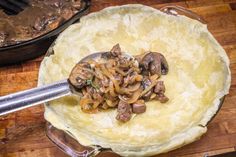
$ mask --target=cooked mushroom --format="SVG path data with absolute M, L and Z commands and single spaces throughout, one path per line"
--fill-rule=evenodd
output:
M 80 89 L 84 87 L 88 82 L 89 80 L 90 82 L 93 76 L 93 73 L 89 70 L 92 70 L 89 68 L 91 68 L 89 63 L 85 62 L 81 63 L 78 63 L 72 70 L 69 77 L 69 81 L 76 89 Z
M 115 80 L 120 84 L 124 83 L 123 82 L 123 77 L 119 74 L 115 74 L 117 75 L 114 75 Z
M 146 110 L 146 106 L 144 100 L 140 100 L 136 101 L 133 105 L 132 103 L 132 109 L 133 113 L 140 114 L 145 112 Z
M 38 31 L 41 31 L 45 29 L 47 25 L 56 19 L 57 17 L 52 15 L 52 16 L 47 15 L 49 16 L 38 17 L 36 18 L 33 28 Z
M 140 75 L 136 72 L 133 72 L 131 73 L 127 76 L 124 78 L 124 86 L 126 86 L 130 84 L 135 84 L 133 83 L 138 82 L 142 81 L 143 77 L 144 76 Z
M 117 45 L 113 46 L 111 50 L 110 51 L 110 52 L 113 57 L 117 57 L 121 55 L 121 49 L 119 45 L 120 44 L 115 44 Z
M 160 101 L 162 103 L 164 103 L 168 101 L 169 100 L 168 97 L 167 97 L 163 94 L 165 93 L 165 89 L 164 82 L 162 81 L 158 81 L 154 88 L 153 92 L 154 90 L 154 94 L 155 92 L 157 94 L 155 98 L 156 99 Z
M 164 103 L 168 101 L 170 99 L 168 98 L 163 94 L 157 94 L 156 98 L 157 96 L 157 100 L 158 100 L 162 103 Z
M 117 110 L 118 114 L 117 113 L 116 119 L 122 122 L 126 122 L 130 120 L 131 119 L 132 111 L 130 104 L 124 102 L 120 100 L 118 106 Z
M 121 113 L 117 114 L 116 118 L 118 121 L 125 122 L 129 121 L 131 118 L 131 113 L 129 112 L 124 112 L 126 113 Z
M 168 66 L 167 62 L 165 58 L 162 54 L 155 52 L 150 52 L 146 54 L 142 59 L 140 63 L 141 65 L 144 69 L 144 71 L 150 71 L 151 75 L 158 74 L 160 77 L 162 73 L 162 75 L 166 75 L 168 72 Z
M 158 100 L 162 103 L 168 101 L 168 98 L 164 95 L 165 91 L 164 81 L 157 81 L 161 74 L 166 74 L 168 71 L 168 66 L 165 62 L 164 58 L 161 54 L 157 53 L 151 52 L 145 55 L 141 61 L 141 66 L 137 65 L 135 60 L 122 56 L 120 48 L 118 44 L 112 48 L 111 52 L 106 52 L 104 56 L 103 56 L 97 60 L 89 60 L 83 63 L 78 63 L 73 69 L 69 78 L 71 84 L 82 92 L 82 97 L 80 103 L 82 110 L 88 113 L 92 113 L 96 112 L 100 109 L 117 108 L 117 114 L 116 119 L 122 122 L 126 122 L 130 120 L 133 113 L 139 114 L 146 111 L 146 106 L 145 101 L 153 100 L 154 99 Z M 162 65 L 164 70 L 162 73 Z M 144 72 L 148 72 L 145 75 Z
M 43 19 L 42 21 L 40 17 L 37 17 L 35 21 L 34 28 L 35 29 L 38 31 L 42 30 L 44 27 L 42 27 L 46 24 L 43 22 L 42 23 Z
M 121 49 L 119 45 L 120 44 L 116 44 L 116 46 L 115 44 L 109 52 L 107 52 L 103 53 L 101 57 L 107 59 L 114 58 L 115 57 L 119 57 L 117 56 L 121 55 Z
M 160 94 L 163 93 L 161 94 L 165 93 L 165 89 L 164 82 L 162 81 L 158 81 L 154 88 L 154 93 L 159 94 Z
M 146 76 L 142 81 L 141 83 L 143 88 L 144 89 L 148 88 L 151 84 L 150 78 L 149 80 Z M 150 98 L 153 92 L 152 88 L 151 90 L 150 90 L 145 94 L 141 97 L 146 101 L 148 101 Z
M 151 90 L 149 91 L 145 94 L 141 97 L 146 101 L 150 100 L 151 96 L 153 92 Z
M 105 110 L 109 108 L 109 107 L 106 102 L 103 102 L 100 107 Z

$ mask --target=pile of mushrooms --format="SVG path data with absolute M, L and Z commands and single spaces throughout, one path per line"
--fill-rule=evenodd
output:
M 87 113 L 94 113 L 104 110 L 117 108 L 117 114 L 116 119 L 122 122 L 126 122 L 130 120 L 133 114 L 140 114 L 146 112 L 146 101 L 157 100 L 164 104 L 168 99 L 165 95 L 165 89 L 164 82 L 159 80 L 160 76 L 168 74 L 168 64 L 165 58 L 161 53 L 155 52 L 148 52 L 142 55 L 131 57 L 127 57 L 127 55 L 121 51 L 119 44 L 117 44 L 108 52 L 104 52 L 100 59 L 91 59 L 77 64 L 73 69 L 69 77 L 69 81 L 71 84 L 77 91 L 82 93 L 80 104 L 82 110 Z

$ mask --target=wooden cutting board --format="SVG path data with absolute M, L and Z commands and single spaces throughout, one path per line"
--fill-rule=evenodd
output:
M 164 157 L 171 156 L 181 156 L 187 157 L 211 155 L 219 154 L 227 152 L 231 152 L 236 150 L 236 0 L 92 0 L 91 12 L 97 11 L 109 6 L 116 5 L 120 5 L 132 3 L 139 3 L 151 6 L 155 8 L 159 8 L 164 5 L 175 4 L 188 8 L 200 15 L 206 20 L 209 30 L 224 48 L 229 56 L 231 63 L 230 67 L 232 74 L 232 83 L 229 95 L 226 98 L 223 106 L 220 111 L 208 127 L 208 131 L 200 140 L 171 152 L 165 154 L 159 155 Z M 67 156 L 57 148 L 45 135 L 45 121 L 43 117 L 44 107 L 41 105 L 10 114 L 6 116 L 0 117 L 0 157 L 63 157 Z M 0 67 L 0 95 L 5 95 L 22 90 L 31 88 L 36 86 L 39 66 L 43 56 L 30 61 L 10 66 Z M 99 155 L 103 157 L 108 155 Z

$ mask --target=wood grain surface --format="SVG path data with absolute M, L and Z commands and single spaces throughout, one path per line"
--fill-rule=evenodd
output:
M 199 140 L 193 143 L 168 153 L 159 155 L 158 157 L 178 156 L 187 157 L 193 157 L 219 154 L 227 152 L 231 152 L 236 150 L 236 0 L 93 0 L 90 12 L 97 11 L 109 6 L 133 3 L 139 3 L 151 6 L 155 8 L 159 8 L 166 5 L 174 4 L 186 7 L 203 17 L 207 23 L 210 31 L 223 47 L 226 51 L 230 59 L 231 64 L 230 66 L 232 74 L 232 83 L 229 95 L 226 98 L 222 108 L 212 122 L 209 124 L 207 133 Z M 65 157 L 66 155 L 57 148 L 45 135 L 45 121 L 43 117 L 44 107 L 42 105 L 30 108 L 4 116 L 0 117 L 0 157 Z M 37 79 L 39 66 L 44 56 L 19 64 L 4 67 L 0 67 L 0 95 L 4 95 L 34 87 L 37 85 Z

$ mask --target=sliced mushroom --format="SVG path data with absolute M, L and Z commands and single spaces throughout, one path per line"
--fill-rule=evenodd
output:
M 87 94 L 88 94 L 92 97 L 94 97 L 95 92 L 96 94 L 96 89 L 95 89 L 91 86 L 86 86 L 85 89 L 86 87 Z M 86 85 L 86 84 L 85 83 L 85 85 Z
M 141 97 L 146 101 L 150 100 L 151 96 L 153 92 L 151 90 L 149 91 L 145 94 Z
M 115 80 L 120 84 L 124 83 L 123 82 L 123 77 L 119 74 L 115 74 L 117 75 L 114 75 Z
M 165 75 L 168 73 L 168 66 L 167 62 L 165 58 L 162 54 L 155 52 L 150 52 L 146 54 L 142 59 L 140 63 L 143 68 L 144 71 L 151 71 L 149 72 L 153 75 L 156 74 L 160 76 L 162 75 L 160 74 Z
M 109 107 L 105 101 L 99 105 L 102 105 L 100 107 L 105 110 L 109 108 Z
M 97 92 L 95 92 L 92 96 L 94 100 L 103 100 L 105 98 L 103 98 L 101 93 Z
M 39 31 L 43 29 L 46 24 L 42 22 L 43 21 L 39 18 L 41 17 L 37 17 L 35 21 L 34 28 L 35 29 Z
M 107 77 L 102 77 L 104 78 L 101 80 L 101 86 L 104 87 L 108 87 L 109 85 L 109 79 L 105 78 Z
M 132 103 L 132 109 L 133 113 L 140 114 L 145 112 L 146 110 L 146 106 L 144 100 L 140 100 L 136 101 L 133 105 Z
M 117 45 L 114 45 L 110 51 L 110 52 L 113 57 L 117 57 L 121 55 L 121 49 L 119 44 L 115 44 Z
M 155 86 L 153 91 L 154 91 L 155 94 L 156 92 L 156 97 L 153 99 L 156 99 L 160 101 L 162 103 L 164 103 L 168 101 L 169 100 L 167 96 L 166 98 L 165 94 L 164 96 L 165 90 L 164 82 L 162 81 L 158 81 L 156 85 Z
M 137 72 L 133 72 L 129 74 L 129 75 L 124 78 L 124 84 L 122 85 L 126 86 L 132 84 L 136 83 L 134 82 L 138 82 L 142 81 L 143 77 L 142 75 L 137 74 Z
M 161 54 L 161 73 L 162 75 L 166 75 L 168 73 L 169 69 L 169 67 L 165 57 Z
M 88 80 L 91 80 L 93 76 L 93 73 L 91 73 L 90 68 L 91 68 L 89 63 L 85 63 L 85 62 L 83 63 L 78 63 L 72 70 L 69 77 L 69 81 L 76 89 L 80 89 L 84 87 L 85 86 L 86 86 Z
M 141 83 L 144 90 L 150 86 L 151 85 L 151 81 L 147 78 L 149 77 L 145 77 Z M 146 94 L 145 94 L 141 97 L 146 101 L 148 101 L 150 98 L 153 92 L 153 90 L 148 91 Z
M 115 44 L 109 52 L 104 52 L 101 57 L 105 59 L 108 59 L 118 57 L 120 54 L 121 56 L 121 49 L 119 45 L 120 44 L 116 44 L 116 46 Z
M 129 59 L 119 58 L 119 68 L 123 69 L 121 70 L 126 70 L 127 71 L 131 68 L 132 64 L 132 63 Z

